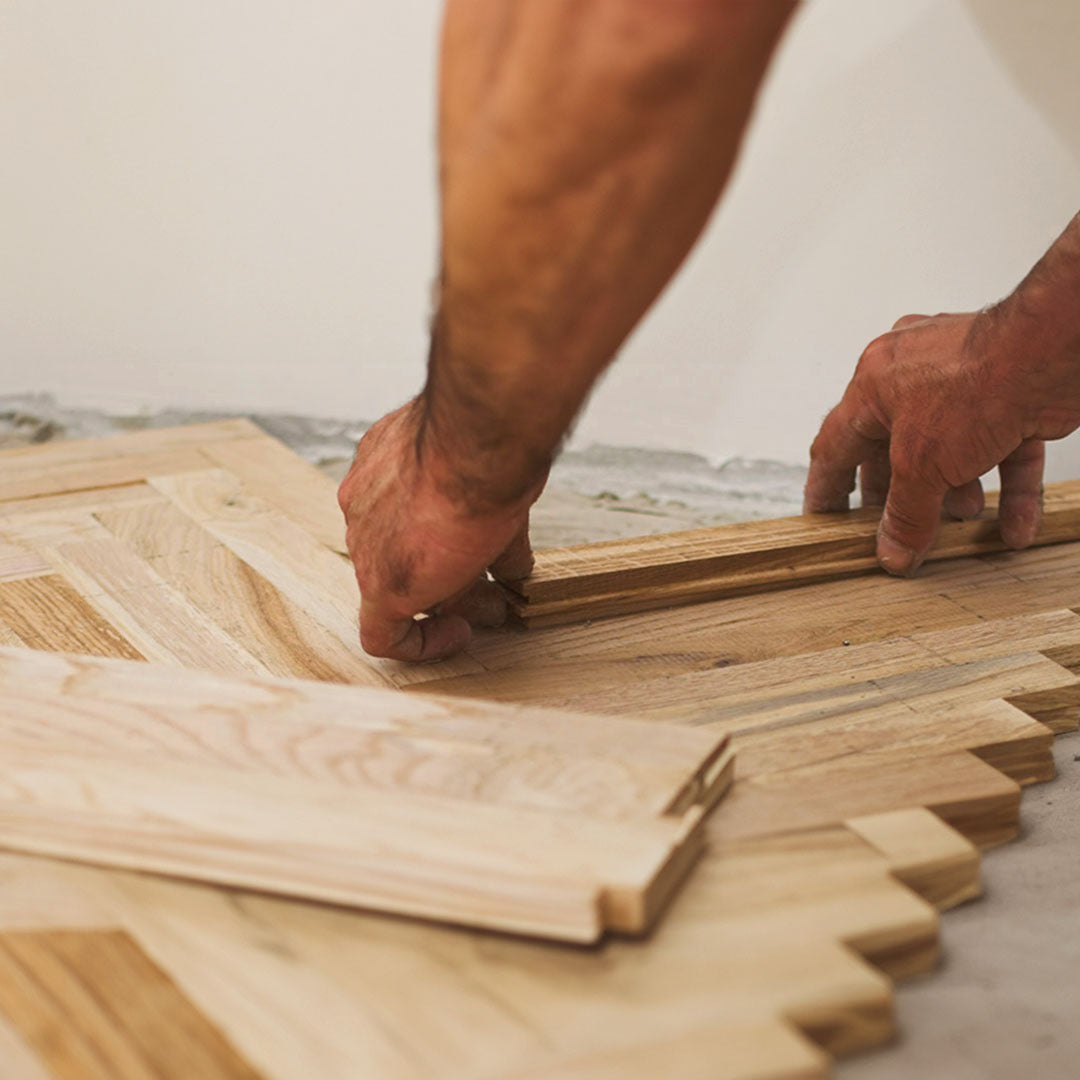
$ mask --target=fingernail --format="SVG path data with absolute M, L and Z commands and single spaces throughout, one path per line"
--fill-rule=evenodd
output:
M 914 549 L 899 542 L 886 533 L 879 533 L 877 543 L 877 554 L 879 563 L 887 572 L 896 576 L 908 577 L 914 575 L 923 560 Z

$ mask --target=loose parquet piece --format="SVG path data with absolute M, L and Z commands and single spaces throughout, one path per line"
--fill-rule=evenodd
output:
M 689 729 L 674 730 L 634 721 L 282 680 L 229 678 L 189 671 L 182 680 L 155 667 L 9 649 L 0 651 L 0 690 L 19 717 L 17 728 L 7 731 L 0 717 L 0 736 L 43 750 L 60 738 L 71 752 L 146 755 L 171 761 L 231 767 L 351 785 L 427 793 L 513 806 L 570 810 L 617 819 L 682 812 L 695 804 L 708 809 L 718 801 L 731 780 L 731 760 L 724 735 Z
M 0 1010 L 34 1050 L 55 1080 L 243 1080 L 260 1080 L 259 1075 L 127 934 L 118 930 L 0 933 Z
M 880 509 L 866 509 L 837 514 L 815 514 L 763 522 L 757 521 L 539 552 L 531 577 L 511 587 L 522 597 L 515 610 L 527 625 L 541 626 L 692 603 L 854 575 L 876 569 L 875 545 Z M 943 521 L 929 560 L 942 560 L 1005 550 L 996 521 L 996 499 L 993 492 L 981 517 L 970 521 Z M 1080 481 L 1047 486 L 1043 519 L 1035 544 L 1051 544 L 1080 539 Z
M 97 694 L 112 676 L 123 686 L 129 664 L 30 656 L 9 650 L 3 668 L 4 710 L 0 724 L 0 843 L 11 849 L 68 857 L 577 941 L 594 941 L 605 927 L 634 933 L 647 929 L 700 852 L 702 809 L 714 803 L 730 778 L 723 737 L 692 731 L 666 733 L 670 758 L 682 743 L 682 765 L 633 761 L 634 723 L 539 714 L 531 732 L 528 711 L 415 702 L 392 692 L 269 682 L 263 692 L 284 699 L 283 716 L 271 708 L 263 721 L 246 710 L 231 716 L 210 699 L 194 710 L 167 703 L 176 674 L 161 668 L 158 687 L 145 704 L 87 692 L 78 673 L 98 670 Z M 321 695 L 360 714 L 358 725 L 317 723 Z M 596 744 L 593 760 L 574 761 L 572 728 L 583 732 L 577 749 L 588 747 L 590 727 Z M 447 738 L 437 724 L 424 725 L 424 714 L 449 714 Z M 475 737 L 452 733 L 455 708 Z M 59 694 L 28 672 L 50 670 Z M 575 785 L 589 801 L 613 794 L 613 807 L 583 803 Z M 407 723 L 411 711 L 415 734 L 387 730 Z M 154 669 L 135 664 L 136 683 Z M 563 740 L 567 751 L 556 753 L 549 737 Z M 316 708 L 295 709 L 307 693 Z M 372 716 L 371 731 L 363 731 L 365 711 Z M 605 737 L 609 761 L 599 752 Z

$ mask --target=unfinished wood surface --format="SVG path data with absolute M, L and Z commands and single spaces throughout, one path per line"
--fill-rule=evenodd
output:
M 185 998 L 165 972 L 155 965 L 125 932 L 113 930 L 0 933 L 0 1012 L 38 1055 L 44 1070 L 55 1080 L 227 1080 L 260 1080 L 258 1073 L 242 1059 L 219 1031 Z M 10 1076 L 6 1059 L 4 1077 Z
M 401 841 L 393 820 L 362 836 L 357 811 L 403 793 L 427 806 L 430 841 L 409 881 L 437 872 L 467 823 L 499 817 L 468 881 L 486 886 L 491 849 L 524 882 L 597 840 L 618 877 L 634 860 L 607 831 L 707 804 L 728 778 L 724 758 L 680 737 L 713 740 L 730 731 L 742 749 L 736 786 L 697 834 L 706 851 L 646 942 L 616 938 L 587 950 L 196 882 L 10 852 L 0 856 L 0 927 L 121 926 L 266 1080 L 506 1080 L 528 1076 L 694 1078 L 700 1054 L 728 1047 L 707 1074 L 741 1078 L 823 1076 L 825 1057 L 880 1043 L 893 1032 L 891 982 L 933 966 L 940 937 L 936 913 L 979 893 L 978 849 L 1016 833 L 1022 784 L 1050 775 L 1049 733 L 1076 727 L 1080 632 L 1080 544 L 931 563 L 912 581 L 871 575 L 549 629 L 480 633 L 463 659 L 413 668 L 366 661 L 355 642 L 355 586 L 344 558 L 333 485 L 247 423 L 32 450 L 0 470 L 0 642 L 65 652 L 169 659 L 170 679 L 152 665 L 6 650 L 0 657 L 0 682 L 13 717 L 1 739 L 10 800 L 39 793 L 68 845 L 97 844 L 160 859 L 163 822 L 196 827 L 199 841 L 169 852 L 268 880 L 313 843 L 304 819 L 334 837 L 313 856 L 325 886 L 365 844 Z M 586 926 L 582 895 L 560 878 L 547 897 L 525 886 L 530 915 Z M 555 811 L 574 815 L 573 840 L 538 839 L 525 820 Z M 257 859 L 210 851 L 212 836 L 229 830 L 255 842 Z M 198 793 L 216 772 L 242 793 L 213 801 Z M 151 832 L 113 828 L 143 807 L 152 809 Z M 197 652 L 224 638 L 210 673 Z M 296 791 L 285 805 L 267 809 L 268 792 Z M 23 1071 L 41 1057 L 21 1042 Z
M 550 625 L 692 603 L 849 576 L 877 569 L 875 548 L 880 509 L 866 509 L 837 514 L 817 514 L 763 522 L 757 521 L 538 552 L 534 570 L 526 581 L 511 584 L 513 592 L 522 598 L 514 607 L 526 625 Z M 975 521 L 943 521 L 928 560 L 935 561 L 1005 550 L 996 521 L 996 493 L 991 493 L 986 511 Z M 1071 481 L 1047 486 L 1044 513 L 1035 545 L 1055 544 L 1080 539 L 1080 482 Z
M 319 697 L 320 684 L 266 684 L 265 694 L 284 698 L 284 710 L 264 706 L 266 719 L 218 707 L 216 696 L 186 707 L 166 703 L 177 677 L 163 668 L 147 702 L 131 692 L 123 663 L 24 657 L 10 650 L 2 674 L 0 842 L 9 848 L 93 861 L 572 940 L 593 941 L 606 927 L 635 933 L 647 929 L 700 850 L 701 811 L 716 801 L 730 777 L 722 737 L 699 732 L 669 732 L 668 763 L 683 744 L 680 765 L 634 760 L 634 723 L 551 717 L 514 710 L 515 738 L 499 708 L 461 711 L 476 737 L 439 729 L 419 716 L 407 732 L 409 704 L 398 693 L 352 690 L 350 703 L 357 722 L 315 719 L 329 711 Z M 80 672 L 97 668 L 94 696 L 81 691 Z M 593 755 L 576 761 L 571 726 L 583 730 L 580 747 Z M 44 687 L 39 674 L 50 665 L 65 670 Z M 125 688 L 110 696 L 110 678 Z M 305 717 L 295 704 L 307 697 Z M 614 789 L 613 807 L 602 805 Z

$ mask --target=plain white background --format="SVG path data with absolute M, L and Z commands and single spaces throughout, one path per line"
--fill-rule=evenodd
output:
M 0 393 L 51 390 L 65 403 L 132 411 L 166 406 L 290 412 L 371 420 L 412 395 L 422 380 L 429 284 L 435 260 L 433 90 L 438 0 L 380 4 L 348 0 L 202 0 L 184 5 L 156 0 L 0 0 Z M 904 312 L 975 308 L 1009 290 L 1079 207 L 1080 6 L 1069 0 L 808 0 L 773 69 L 734 182 L 700 247 L 599 388 L 579 425 L 574 441 L 692 450 L 718 460 L 737 455 L 800 462 L 824 412 L 837 399 L 864 344 Z M 1080 436 L 1056 449 L 1054 475 L 1080 475 Z

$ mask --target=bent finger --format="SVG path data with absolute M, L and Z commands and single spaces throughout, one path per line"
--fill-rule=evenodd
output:
M 848 509 L 850 492 L 854 489 L 856 468 L 863 462 L 872 459 L 888 436 L 888 431 L 850 401 L 850 392 L 826 417 L 810 451 L 811 461 L 804 492 L 804 513 L 831 512 Z
M 387 611 L 377 601 L 362 598 L 360 610 L 360 641 L 363 648 L 369 655 L 406 661 L 425 661 L 444 658 L 460 652 L 471 640 L 471 629 L 468 622 L 458 614 L 438 615 L 426 618 L 401 617 Z
M 886 501 L 891 478 L 891 469 L 889 457 L 889 446 L 887 442 L 878 442 L 867 459 L 859 466 L 859 478 L 861 501 L 863 507 L 883 506 Z
M 501 626 L 505 623 L 508 611 L 508 605 L 505 592 L 494 582 L 484 577 L 477 580 L 470 589 L 452 601 L 441 605 L 438 610 L 438 616 L 456 615 L 462 617 L 473 627 L 494 628 Z
M 951 488 L 947 491 L 944 501 L 944 509 L 950 516 L 961 520 L 965 520 L 977 517 L 984 510 L 985 500 L 981 481 L 976 479 L 966 484 Z
M 525 523 L 506 548 L 491 565 L 490 570 L 495 579 L 511 585 L 527 578 L 532 571 L 535 561 L 529 535 L 529 518 L 526 514 Z
M 936 536 L 940 523 L 943 500 L 947 489 L 945 485 L 934 485 L 911 473 L 899 471 L 894 468 L 888 497 L 878 530 L 877 553 L 879 564 L 892 575 L 911 576 L 917 571 Z
M 1001 491 L 998 514 L 1002 539 L 1008 547 L 1016 549 L 1027 547 L 1035 540 L 1042 518 L 1043 475 L 1045 462 L 1045 444 L 1040 439 L 1027 439 L 998 466 L 1001 483 Z

